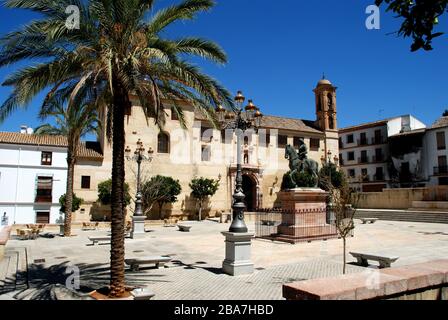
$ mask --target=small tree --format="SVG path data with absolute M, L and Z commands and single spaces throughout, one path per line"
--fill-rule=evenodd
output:
M 153 177 L 149 180 L 143 180 L 141 188 L 142 196 L 142 209 L 144 214 L 148 216 L 154 205 L 160 199 L 164 198 L 168 196 L 167 192 L 167 188 L 163 188 L 164 179 L 160 179 L 160 175 L 156 177 Z
M 446 109 L 443 113 L 442 117 L 443 116 L 445 117 L 448 116 L 448 109 Z
M 110 205 L 111 203 L 112 183 L 112 179 L 108 179 L 108 180 L 102 182 L 98 184 L 98 200 L 101 204 L 106 205 Z M 125 194 L 124 196 L 125 204 L 126 206 L 130 204 L 131 202 L 131 197 L 129 193 L 129 186 L 126 182 L 124 185 L 124 190 Z
M 328 184 L 325 180 L 330 178 L 332 186 L 336 188 L 340 188 L 344 182 L 345 176 L 344 178 L 344 174 L 342 171 L 338 170 L 337 166 L 333 163 L 328 163 L 323 166 L 322 167 L 319 172 L 319 187 L 327 191 L 329 191 L 326 189 Z
M 201 221 L 202 210 L 203 202 L 209 197 L 214 195 L 217 191 L 219 187 L 219 180 L 209 179 L 201 177 L 202 178 L 195 178 L 190 182 L 189 186 L 192 190 L 191 195 L 198 200 L 199 208 L 199 221 Z
M 73 212 L 77 211 L 80 207 L 84 200 L 82 198 L 78 198 L 75 193 L 74 195 L 73 193 L 72 208 L 71 212 Z M 63 194 L 59 199 L 59 203 L 61 206 L 60 211 L 64 213 L 64 214 L 66 213 L 66 209 L 65 205 L 66 201 L 66 194 Z
M 332 214 L 337 231 L 343 242 L 343 274 L 346 274 L 346 245 L 347 237 L 351 234 L 355 227 L 354 222 L 354 217 L 359 197 L 355 192 L 350 189 L 348 182 L 343 174 L 340 187 L 335 187 L 331 182 L 329 176 L 323 177 L 320 178 L 325 190 L 329 191 L 329 204 L 328 202 L 329 209 Z
M 158 213 L 161 220 L 162 218 L 162 208 L 165 203 L 173 203 L 177 201 L 177 197 L 180 193 L 182 189 L 178 180 L 175 180 L 171 177 L 158 175 L 150 179 L 149 183 L 154 185 L 158 185 L 158 188 L 153 188 L 152 192 L 152 196 L 153 200 L 157 202 L 158 206 Z

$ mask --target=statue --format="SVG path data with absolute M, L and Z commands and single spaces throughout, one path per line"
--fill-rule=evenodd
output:
M 308 151 L 306 146 L 302 139 L 299 147 L 298 152 L 290 145 L 287 145 L 285 149 L 285 158 L 289 160 L 289 166 L 290 170 L 284 177 L 284 184 L 283 184 L 285 188 L 308 187 L 317 187 L 318 183 L 318 163 L 312 159 L 308 159 Z M 305 182 L 297 178 L 301 176 L 310 177 Z

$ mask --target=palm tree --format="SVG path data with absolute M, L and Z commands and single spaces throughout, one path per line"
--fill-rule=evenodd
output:
M 41 111 L 40 116 L 42 120 L 48 117 L 54 117 L 56 125 L 52 125 L 48 123 L 40 126 L 35 130 L 34 134 L 41 135 L 61 135 L 67 138 L 67 166 L 68 164 L 65 204 L 64 237 L 71 237 L 72 204 L 73 200 L 73 185 L 74 167 L 76 162 L 76 158 L 81 137 L 89 133 L 98 133 L 100 126 L 94 106 L 82 105 L 78 107 L 73 105 L 65 107 L 62 101 L 51 99 Z
M 98 108 L 98 115 L 107 115 L 106 129 L 113 149 L 111 216 L 112 223 L 111 256 L 111 276 L 110 297 L 122 296 L 125 292 L 124 269 L 124 186 L 125 172 L 124 159 L 125 139 L 124 128 L 125 110 L 131 106 L 131 94 L 137 98 L 146 116 L 154 118 L 158 126 L 163 126 L 165 118 L 164 106 L 169 101 L 183 124 L 183 113 L 176 101 L 185 101 L 204 113 L 208 119 L 214 120 L 213 108 L 220 104 L 233 108 L 231 96 L 219 83 L 186 60 L 190 56 L 198 56 L 222 64 L 226 63 L 226 55 L 220 47 L 211 41 L 192 37 L 173 39 L 163 38 L 164 30 L 175 22 L 193 19 L 199 12 L 207 11 L 215 5 L 214 0 L 184 0 L 179 4 L 170 6 L 152 14 L 155 0 L 4 0 L 5 7 L 29 9 L 42 15 L 42 19 L 30 22 L 19 30 L 6 34 L 0 41 L 0 67 L 25 60 L 36 59 L 35 65 L 21 68 L 6 79 L 3 85 L 12 86 L 13 91 L 0 108 L 0 122 L 17 108 L 27 106 L 40 91 L 48 90 L 47 100 L 62 88 L 70 93 L 69 104 L 82 97 L 87 104 L 94 103 Z M 67 28 L 65 10 L 70 5 L 78 6 L 80 13 L 79 29 Z

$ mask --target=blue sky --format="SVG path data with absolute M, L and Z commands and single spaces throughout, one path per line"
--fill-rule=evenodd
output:
M 197 61 L 205 70 L 233 92 L 240 90 L 267 114 L 307 119 L 314 119 L 314 96 L 312 91 L 323 72 L 338 88 L 338 113 L 339 127 L 362 123 L 392 116 L 411 113 L 430 126 L 448 106 L 446 84 L 448 65 L 448 35 L 442 36 L 434 42 L 435 51 L 411 53 L 409 49 L 412 41 L 387 34 L 399 29 L 399 20 L 393 18 L 393 14 L 381 11 L 381 30 L 367 30 L 365 26 L 365 9 L 374 0 L 352 0 L 340 1 L 328 0 L 314 1 L 280 0 L 218 0 L 218 5 L 210 12 L 199 15 L 195 21 L 177 24 L 171 27 L 166 36 L 172 38 L 184 35 L 197 35 L 214 40 L 224 48 L 229 57 L 229 63 L 223 67 Z M 0 131 L 17 131 L 22 123 L 35 127 L 39 122 L 36 116 L 42 97 L 41 95 L 24 111 L 18 111 L 0 126 Z M 13 30 L 34 17 L 26 11 L 6 9 L 0 6 L 0 34 Z M 439 30 L 448 31 L 448 14 L 440 19 Z M 0 87 L 0 102 L 4 101 L 10 92 L 10 88 Z M 0 80 L 4 79 L 16 66 L 0 69 Z M 159 7 L 178 1 L 160 0 Z

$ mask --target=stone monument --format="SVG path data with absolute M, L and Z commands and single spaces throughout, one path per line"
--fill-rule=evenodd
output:
M 285 158 L 289 160 L 289 165 L 290 171 L 283 176 L 282 190 L 279 194 L 279 198 L 283 212 L 282 217 L 282 221 L 278 228 L 278 233 L 276 240 L 294 243 L 302 241 L 308 241 L 322 239 L 337 238 L 337 232 L 335 226 L 331 224 L 331 220 L 327 215 L 327 202 L 328 192 L 318 188 L 318 163 L 307 157 L 307 148 L 302 139 L 298 152 L 291 145 L 287 145 L 285 151 Z

